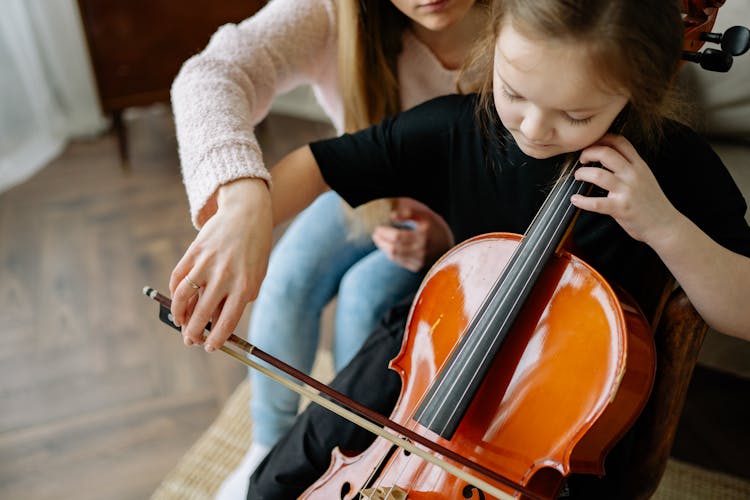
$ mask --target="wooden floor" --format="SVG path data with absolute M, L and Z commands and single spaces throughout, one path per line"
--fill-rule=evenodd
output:
M 131 170 L 121 170 L 113 136 L 71 144 L 64 154 L 30 181 L 0 195 L 0 377 L 0 499 L 147 499 L 167 472 L 205 430 L 245 372 L 244 367 L 221 353 L 208 355 L 200 349 L 183 347 L 179 337 L 157 320 L 157 304 L 141 295 L 144 284 L 166 291 L 170 271 L 196 233 L 189 222 L 186 199 L 180 176 L 173 128 L 167 108 L 141 109 L 129 118 Z M 678 457 L 740 476 L 750 477 L 747 454 L 750 443 L 749 379 L 730 381 L 699 369 L 675 447 Z M 274 115 L 261 127 L 260 138 L 269 165 L 297 145 L 330 133 L 328 126 Z
M 168 108 L 141 109 L 128 120 L 131 157 L 130 171 L 121 170 L 113 136 L 70 144 L 65 153 L 31 180 L 0 195 L 0 315 L 2 319 L 0 359 L 0 499 L 147 499 L 163 477 L 213 420 L 227 397 L 246 373 L 243 366 L 219 352 L 209 355 L 200 349 L 184 347 L 178 335 L 157 320 L 157 304 L 141 295 L 144 284 L 167 292 L 169 274 L 196 232 L 188 220 L 188 209 L 178 165 L 175 137 Z M 260 137 L 269 165 L 296 145 L 330 133 L 328 126 L 277 116 L 265 121 Z

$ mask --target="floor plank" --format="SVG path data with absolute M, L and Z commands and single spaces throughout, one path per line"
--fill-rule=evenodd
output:
M 170 272 L 196 234 L 188 218 L 188 208 L 179 170 L 173 126 L 168 108 L 158 107 L 132 111 L 127 122 L 131 148 L 131 169 L 123 170 L 118 162 L 117 147 L 113 135 L 72 143 L 59 158 L 24 184 L 0 194 L 0 317 L 2 321 L 0 360 L 0 499 L 145 499 L 217 415 L 221 407 L 246 372 L 242 365 L 220 353 L 208 355 L 200 349 L 184 347 L 178 335 L 158 321 L 158 307 L 140 292 L 145 284 L 166 291 Z M 269 165 L 300 144 L 332 133 L 327 125 L 273 115 L 258 131 Z M 248 315 L 244 315 L 240 332 L 244 336 Z

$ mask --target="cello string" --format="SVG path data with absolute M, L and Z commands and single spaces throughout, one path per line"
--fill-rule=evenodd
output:
M 534 259 L 535 252 L 540 246 L 544 252 L 548 251 L 551 245 L 560 243 L 540 238 L 532 239 L 533 234 L 549 232 L 552 226 L 556 231 L 561 228 L 569 212 L 576 209 L 572 204 L 568 203 L 565 207 L 562 218 L 556 220 L 550 214 L 558 212 L 564 200 L 569 200 L 573 192 L 585 190 L 585 184 L 571 180 L 571 176 L 578 163 L 570 162 L 564 167 L 553 188 L 550 199 L 545 202 L 543 209 L 538 212 L 530 224 L 526 234 L 527 242 L 530 238 L 532 245 L 525 253 L 519 254 L 517 266 L 522 270 L 526 270 L 527 281 L 521 286 L 528 286 L 528 276 L 534 273 L 544 262 L 541 258 Z M 524 274 L 519 272 L 513 276 L 509 286 L 505 288 L 505 296 L 501 299 L 505 302 L 510 291 L 517 287 Z M 480 334 L 480 340 L 490 335 L 490 331 L 500 312 L 496 309 L 491 312 L 491 320 Z M 461 379 L 469 366 L 458 367 L 460 376 L 455 379 L 452 385 L 455 387 L 457 379 Z M 504 328 L 509 319 L 505 317 L 500 327 Z M 470 381 L 479 375 L 475 371 L 471 376 Z M 438 406 L 442 407 L 447 403 L 444 398 Z M 481 341 L 474 346 L 474 351 L 480 347 Z M 458 407 L 454 406 L 451 416 L 456 412 Z M 388 468 L 392 466 L 394 460 L 389 460 Z M 489 351 L 485 351 L 484 359 L 489 355 Z M 407 460 L 407 464 L 412 459 L 411 455 Z M 520 299 L 516 296 L 514 304 Z M 410 416 L 414 417 L 414 410 Z M 435 421 L 433 416 L 431 423 Z M 388 492 L 392 492 L 392 486 Z
M 499 309 L 496 309 L 491 312 L 490 320 L 484 330 L 480 334 L 480 339 L 495 336 L 496 327 L 494 323 L 500 313 Z M 523 283 L 523 287 L 528 286 L 531 274 L 544 263 L 540 258 L 538 260 L 531 262 L 531 272 L 526 272 L 527 280 Z M 565 190 L 561 190 L 568 198 L 578 189 L 582 190 L 585 186 L 573 183 Z M 506 288 L 502 301 L 506 301 L 508 296 L 517 284 L 517 282 L 523 274 L 519 273 L 513 280 L 510 287 Z M 472 368 L 470 367 L 466 365 L 458 367 L 460 375 L 454 378 L 453 384 L 454 388 L 458 380 L 463 380 L 464 374 Z M 469 376 L 469 384 L 465 384 L 462 396 L 466 394 L 470 385 L 479 375 L 478 370 L 472 370 Z M 538 242 L 533 242 L 537 245 L 542 244 L 547 251 L 552 244 L 552 241 L 542 241 L 540 238 Z M 492 349 L 484 348 L 481 360 L 482 362 L 486 361 Z M 501 330 L 505 328 L 510 318 L 506 315 L 499 326 Z M 520 294 L 514 294 L 512 301 L 513 306 L 517 305 L 520 299 Z M 449 415 L 452 417 L 459 409 L 459 405 L 453 405 Z M 480 348 L 481 342 L 477 342 L 472 349 L 473 354 Z M 570 203 L 566 208 L 565 213 L 577 209 Z M 531 257 L 527 256 L 523 262 L 523 266 L 528 266 Z M 439 408 L 446 404 L 445 400 L 439 404 Z M 546 222 L 547 228 L 551 221 L 551 219 Z M 558 222 L 557 228 L 563 227 Z
M 485 328 L 480 334 L 480 339 L 491 337 L 496 337 L 495 332 L 498 328 L 495 327 L 495 322 L 500 312 L 499 308 L 491 312 L 490 320 Z M 531 270 L 525 273 L 526 281 L 522 283 L 522 287 L 528 287 L 532 273 L 545 263 L 540 259 L 531 262 Z M 519 273 L 517 278 L 514 279 L 511 286 L 507 288 L 503 297 L 503 302 L 507 301 L 507 296 L 512 292 L 518 281 L 525 274 Z M 462 396 L 466 394 L 469 386 L 480 374 L 477 370 L 472 370 L 469 376 L 469 383 L 465 384 L 465 388 Z M 461 375 L 454 380 L 463 379 L 464 374 L 472 368 L 465 365 L 459 368 Z M 499 326 L 500 331 L 509 325 L 510 317 L 506 315 Z M 486 361 L 493 349 L 484 349 L 481 358 L 482 362 Z M 538 240 L 544 247 L 546 251 L 555 242 Z M 512 305 L 516 306 L 521 299 L 520 294 L 513 294 Z M 569 197 L 575 189 L 575 186 L 571 186 L 565 191 L 565 195 Z M 458 410 L 458 405 L 453 405 L 450 414 L 451 418 Z M 481 342 L 477 342 L 473 348 L 472 354 L 476 352 L 481 346 Z M 523 267 L 529 267 L 530 255 L 523 261 Z M 566 212 L 572 207 L 572 205 L 569 205 Z M 493 344 L 499 340 L 494 339 Z M 558 224 L 558 228 L 562 226 Z
M 387 463 L 379 476 L 377 482 L 373 485 L 375 490 L 382 485 L 385 477 L 395 465 L 394 463 L 399 453 L 404 453 L 403 449 L 397 449 L 394 454 L 389 454 L 388 457 Z M 413 453 L 406 458 L 406 462 L 397 473 L 392 484 L 388 489 L 387 494 L 384 498 L 387 498 L 392 493 L 394 488 L 398 485 L 398 481 L 407 469 L 409 464 L 411 463 L 414 457 Z M 375 467 L 369 478 L 370 480 L 377 470 Z M 410 486 L 407 492 L 407 499 L 408 497 L 408 493 L 412 491 Z
M 524 236 L 528 240 L 531 236 L 543 230 L 547 230 L 553 219 L 548 215 L 551 211 L 559 206 L 561 197 L 570 196 L 570 187 L 575 186 L 573 182 L 567 190 L 557 187 L 561 184 L 567 181 L 578 162 L 571 162 L 563 168 L 563 172 L 558 178 L 555 184 L 548 200 L 546 200 L 541 210 L 536 215 L 529 226 Z M 511 290 L 518 286 L 517 283 L 521 276 L 518 272 L 516 275 L 511 278 L 510 286 L 506 287 L 502 301 L 507 301 L 507 296 Z M 456 376 L 449 382 L 444 378 L 438 382 L 438 389 L 446 383 L 450 383 L 454 388 L 462 377 Z M 488 329 L 499 313 L 496 309 L 492 315 L 490 325 L 486 326 L 484 332 L 480 333 L 480 340 L 487 335 Z M 521 260 L 521 267 L 527 267 L 530 256 L 519 255 L 518 257 L 525 260 Z M 547 220 L 541 229 L 537 229 L 537 220 Z M 446 404 L 446 399 L 437 403 L 438 410 Z M 471 353 L 474 353 L 479 347 L 482 342 L 478 342 L 472 349 Z M 470 367 L 464 366 L 459 368 L 461 374 L 467 371 Z M 544 242 L 540 240 L 532 242 L 537 246 Z M 435 391 L 430 399 L 435 399 L 439 391 Z M 500 326 L 504 328 L 507 321 L 507 317 Z M 492 290 L 488 297 L 493 298 L 492 294 L 495 289 L 494 285 Z M 501 281 L 502 274 L 495 283 L 495 286 Z M 435 415 L 429 423 L 429 425 L 434 424 Z M 455 405 L 451 415 L 458 411 Z M 518 302 L 519 298 L 517 295 L 513 305 Z M 472 380 L 477 376 L 476 371 L 470 380 Z M 459 349 L 467 349 L 471 347 L 463 346 Z M 541 262 L 535 262 L 536 268 Z M 536 250 L 533 246 L 529 252 Z M 480 314 L 487 313 L 483 309 Z M 485 351 L 485 359 L 489 352 Z M 512 257 L 516 257 L 517 250 Z M 431 401 L 427 404 L 436 404 Z M 454 391 L 447 391 L 448 394 Z M 524 282 L 524 287 L 528 284 Z M 567 206 L 572 208 L 572 205 Z
M 379 468 L 380 467 L 374 467 L 370 473 L 367 479 L 367 481 L 363 484 L 367 485 L 370 484 L 373 480 L 374 476 Z M 363 494 L 364 489 L 360 489 L 360 496 L 361 498 L 364 493 Z M 373 496 L 369 495 L 368 496 L 364 498 L 373 498 L 371 497 Z M 378 465 L 382 465 L 382 460 L 381 460 Z
M 530 237 L 530 231 L 535 227 L 537 220 L 546 216 L 548 218 L 547 214 L 555 203 L 545 203 L 539 213 L 537 213 L 528 228 L 525 237 Z M 503 277 L 502 273 L 497 279 L 494 284 L 485 300 L 485 304 L 489 302 L 493 296 L 492 294 L 496 292 L 496 288 Z M 564 176 L 560 176 L 557 181 L 552 191 L 553 196 L 552 201 L 555 201 L 555 197 L 558 197 L 561 190 L 557 188 L 564 179 Z M 440 389 L 448 380 L 444 378 L 438 381 L 437 389 Z M 432 395 L 431 400 L 426 403 L 429 405 L 435 404 L 433 401 L 439 391 L 437 390 Z M 452 379 L 452 386 L 455 386 L 459 378 L 457 377 Z M 467 349 L 467 346 L 459 344 L 459 349 Z M 441 408 L 445 403 L 445 401 L 438 403 L 438 408 Z M 479 310 L 479 315 L 486 313 L 483 308 Z M 471 331 L 464 335 L 475 334 Z M 512 280 L 518 280 L 517 274 Z M 434 418 L 429 424 L 434 424 Z M 455 355 L 451 352 L 451 356 Z
M 366 480 L 365 485 L 371 484 L 375 475 L 383 466 L 383 460 L 385 460 L 388 455 L 387 453 L 382 459 L 378 462 L 377 467 L 373 467 L 372 470 Z M 377 487 L 378 484 L 384 474 L 381 473 L 379 480 L 373 486 Z M 384 472 L 387 471 L 391 464 L 385 466 Z M 364 490 L 360 489 L 360 496 L 363 495 L 362 491 Z M 365 498 L 373 498 L 369 496 Z
M 569 198 L 577 186 L 573 183 L 565 189 L 559 188 L 560 184 L 566 182 L 570 173 L 575 169 L 577 162 L 572 162 L 567 165 L 562 173 L 558 178 L 552 190 L 550 200 L 544 204 L 543 209 L 538 212 L 530 224 L 525 235 L 527 239 L 534 233 L 541 231 L 547 231 L 550 225 L 553 221 L 553 218 L 549 216 L 550 212 L 559 208 L 560 198 Z M 379 477 L 382 479 L 387 471 L 393 466 L 394 461 L 391 459 L 386 467 L 385 472 Z M 527 255 L 521 265 L 521 267 L 528 267 L 528 261 L 532 258 Z M 546 220 L 546 222 L 538 229 L 536 224 L 538 220 Z M 480 334 L 480 338 L 488 334 L 487 326 L 482 334 Z M 409 456 L 406 462 L 407 466 L 412 461 L 413 456 Z M 438 406 L 439 408 L 447 403 L 444 399 Z M 534 263 L 535 269 L 542 261 L 538 261 Z M 410 416 L 413 419 L 416 410 L 413 410 Z M 542 242 L 541 240 L 533 243 L 538 246 Z M 497 316 L 498 312 L 494 310 L 493 319 Z M 519 277 L 516 275 L 513 281 L 518 281 Z M 568 205 L 565 210 L 569 210 L 572 205 Z M 561 227 L 561 223 L 557 222 L 557 228 Z M 406 465 L 401 470 L 401 474 L 406 469 Z M 548 241 L 545 248 L 549 248 L 549 243 Z M 393 486 L 387 491 L 392 492 Z M 449 358 L 449 356 L 443 364 L 444 366 Z M 430 423 L 431 425 L 434 421 L 434 416 Z M 452 386 L 456 385 L 455 378 Z M 511 283 L 511 290 L 515 283 Z M 466 371 L 467 367 L 463 367 L 463 371 Z M 536 248 L 532 247 L 532 251 Z M 504 323 L 508 320 L 506 319 Z M 473 348 L 477 349 L 478 347 Z
M 379 487 L 382 487 L 385 477 L 395 466 L 395 460 L 400 452 L 406 454 L 403 449 L 397 447 L 394 454 L 388 454 L 382 458 L 387 460 L 386 464 L 380 473 L 378 479 L 373 485 L 373 495 Z M 393 489 L 398 486 L 398 482 L 408 468 L 409 464 L 413 461 L 415 454 L 411 454 L 406 458 L 406 462 L 397 473 L 391 485 L 387 489 L 385 497 L 387 499 L 389 495 L 393 493 Z M 365 484 L 369 484 L 375 474 L 380 469 L 376 466 L 369 475 L 368 480 Z M 407 499 L 412 488 L 411 485 L 406 491 L 407 493 Z M 379 462 L 382 467 L 383 460 Z M 372 498 L 370 495 L 365 498 Z M 360 490 L 360 495 L 364 495 L 363 494 Z
M 391 485 L 386 487 L 383 498 L 388 499 L 397 487 L 406 493 L 405 498 L 408 499 L 413 490 L 413 481 L 411 481 L 409 486 L 406 488 L 399 487 L 399 481 L 406 471 L 410 463 L 415 457 L 410 454 L 405 463 L 392 481 Z M 385 476 L 389 469 L 395 466 L 394 463 L 396 456 L 392 456 L 385 470 L 380 476 L 377 484 L 382 486 Z M 437 486 L 438 478 L 435 477 L 431 479 L 433 484 L 432 488 L 428 488 L 422 487 L 423 491 L 437 491 Z M 399 453 L 404 453 L 403 449 L 396 452 Z M 378 490 L 373 488 L 373 494 Z

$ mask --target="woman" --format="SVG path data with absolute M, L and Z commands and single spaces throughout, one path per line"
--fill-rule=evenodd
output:
M 233 330 L 247 302 L 254 298 L 263 275 L 271 237 L 268 212 L 254 179 L 270 179 L 251 128 L 265 116 L 274 95 L 308 82 L 339 132 L 354 131 L 436 96 L 456 91 L 457 71 L 484 19 L 484 9 L 472 0 L 403 0 L 385 1 L 274 0 L 256 15 L 237 26 L 222 26 L 205 50 L 185 64 L 174 84 L 172 93 L 183 174 L 198 235 L 174 271 L 170 281 L 174 316 L 182 328 L 186 344 L 202 343 L 202 328 L 211 317 L 214 325 L 205 347 L 208 352 L 219 347 Z M 271 256 L 267 276 L 253 309 L 249 338 L 254 344 L 300 369 L 310 371 L 318 341 L 320 310 L 338 293 L 333 352 L 336 370 L 345 365 L 371 332 L 381 314 L 417 288 L 424 268 L 453 243 L 447 224 L 422 204 L 401 198 L 350 213 L 336 194 L 324 194 L 290 226 Z M 299 397 L 252 372 L 251 414 L 254 424 L 252 447 L 234 477 L 244 484 L 249 472 L 294 421 Z M 395 223 L 410 221 L 410 230 L 383 226 L 389 219 Z

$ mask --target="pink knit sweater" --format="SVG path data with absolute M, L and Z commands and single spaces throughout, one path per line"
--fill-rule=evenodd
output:
M 337 36 L 335 0 L 272 0 L 257 14 L 237 25 L 225 25 L 215 32 L 205 50 L 186 61 L 173 84 L 171 93 L 183 178 L 187 191 L 193 223 L 199 228 L 215 211 L 215 193 L 220 186 L 235 179 L 246 177 L 270 179 L 253 127 L 266 116 L 274 97 L 303 84 L 310 84 L 319 103 L 340 133 L 343 127 L 343 114 L 337 74 Z M 403 50 L 398 59 L 398 70 L 403 110 L 434 97 L 455 92 L 456 71 L 445 69 L 431 51 L 407 30 L 403 37 Z

